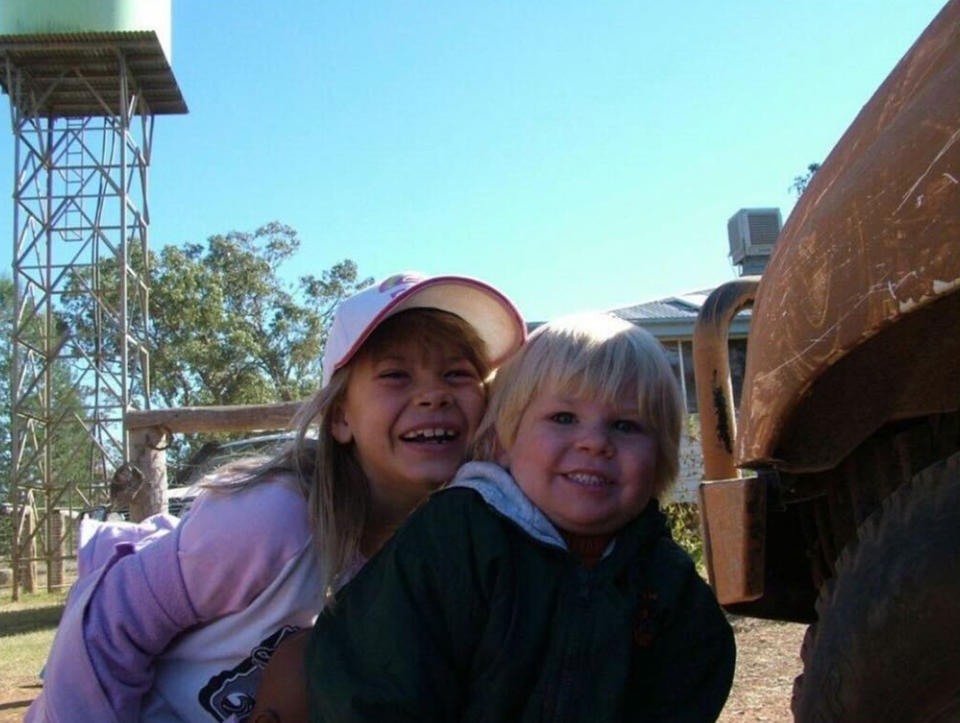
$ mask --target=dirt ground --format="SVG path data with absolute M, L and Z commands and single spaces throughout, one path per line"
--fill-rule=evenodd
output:
M 745 721 L 791 721 L 790 700 L 794 678 L 802 671 L 799 653 L 806 626 L 792 623 L 786 623 L 730 616 L 737 643 L 737 663 L 733 687 L 725 707 L 719 719 L 720 723 L 731 723 Z
M 4 690 L 0 691 L 0 723 L 17 723 L 22 721 L 30 703 L 39 692 L 39 686 L 35 684 L 29 684 L 18 688 L 14 693 Z
M 733 689 L 720 719 L 721 723 L 737 723 L 745 721 L 792 721 L 789 708 L 793 679 L 800 671 L 799 651 L 805 628 L 801 625 L 732 617 L 731 621 L 737 640 L 738 658 Z M 21 680 L 3 682 L 7 685 L 0 684 L 0 723 L 4 723 L 21 720 L 29 702 L 39 691 L 34 671 L 25 671 Z

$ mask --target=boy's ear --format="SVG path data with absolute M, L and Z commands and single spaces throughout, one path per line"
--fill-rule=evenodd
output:
M 352 430 L 345 414 L 342 404 L 337 403 L 332 409 L 331 432 L 334 439 L 341 444 L 349 444 L 353 439 Z

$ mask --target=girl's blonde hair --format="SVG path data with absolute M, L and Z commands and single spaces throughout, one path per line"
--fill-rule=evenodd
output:
M 345 398 L 352 366 L 357 360 L 375 356 L 399 344 L 414 344 L 421 348 L 450 347 L 463 354 L 476 368 L 484 381 L 490 374 L 490 365 L 485 344 L 471 325 L 456 315 L 433 308 L 412 308 L 388 317 L 374 330 L 348 364 L 335 372 L 327 385 L 302 405 L 292 423 L 296 430 L 294 439 L 273 458 L 234 463 L 226 475 L 219 471 L 205 486 L 239 490 L 269 479 L 277 472 L 291 472 L 295 474 L 307 502 L 315 543 L 319 552 L 323 589 L 330 591 L 336 590 L 343 575 L 359 557 L 360 546 L 370 509 L 371 489 L 356 456 L 355 444 L 342 445 L 332 436 L 333 411 Z
M 495 460 L 500 449 L 509 449 L 514 444 L 521 418 L 532 400 L 544 392 L 559 391 L 576 397 L 597 399 L 607 403 L 619 403 L 624 394 L 636 396 L 638 414 L 656 437 L 657 457 L 653 495 L 659 495 L 671 485 L 677 476 L 679 464 L 679 445 L 684 412 L 681 393 L 662 346 L 650 333 L 610 314 L 582 314 L 561 318 L 533 330 L 526 345 L 498 371 L 492 385 L 487 411 L 478 429 L 473 455 L 476 459 Z

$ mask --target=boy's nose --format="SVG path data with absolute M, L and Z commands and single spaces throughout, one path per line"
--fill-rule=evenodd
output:
M 598 425 L 592 425 L 584 427 L 583 432 L 578 441 L 578 446 L 585 451 L 606 456 L 610 456 L 613 451 L 613 447 L 610 435 L 605 427 Z

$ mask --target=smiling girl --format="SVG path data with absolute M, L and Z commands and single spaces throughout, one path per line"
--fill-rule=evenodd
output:
M 521 345 L 526 331 L 517 309 L 499 292 L 482 282 L 462 277 L 401 274 L 341 302 L 330 330 L 323 360 L 323 387 L 300 411 L 295 442 L 276 458 L 233 465 L 216 474 L 182 523 L 153 521 L 122 534 L 106 526 L 97 533 L 118 540 L 131 537 L 74 586 L 47 663 L 44 691 L 29 710 L 27 720 L 167 721 L 247 720 L 262 671 L 278 644 L 312 622 L 326 600 L 375 553 L 416 505 L 451 478 L 463 460 L 485 408 L 487 374 Z

